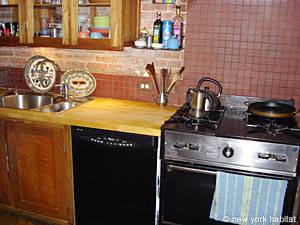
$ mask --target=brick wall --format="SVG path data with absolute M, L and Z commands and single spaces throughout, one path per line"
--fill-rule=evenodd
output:
M 182 96 L 187 86 L 194 84 L 202 75 L 209 75 L 222 82 L 226 94 L 244 95 L 257 96 L 271 98 L 295 98 L 300 108 L 300 0 L 215 0 L 190 0 L 188 5 L 187 32 L 185 56 L 185 65 L 187 69 L 185 80 L 185 84 L 182 85 L 178 95 Z
M 66 49 L 44 48 L 38 48 L 18 47 L 12 48 L 3 46 L 0 50 L 0 67 L 23 68 L 27 60 L 34 55 L 43 55 L 57 62 L 64 72 L 69 69 L 76 68 L 87 69 L 96 75 L 97 81 L 97 89 L 95 93 L 98 96 L 105 97 L 126 98 L 135 100 L 154 101 L 152 96 L 156 92 L 150 91 L 137 90 L 138 84 L 145 79 L 152 84 L 152 80 L 145 71 L 145 65 L 154 62 L 158 72 L 162 67 L 168 67 L 179 68 L 183 65 L 184 55 L 184 51 L 177 52 L 158 50 L 146 50 L 127 48 L 123 51 L 107 51 L 85 50 Z M 142 0 L 141 9 L 141 26 L 151 31 L 153 23 L 156 18 L 156 11 L 162 11 L 162 19 L 170 19 L 175 16 L 175 5 L 153 4 L 151 0 Z M 10 79 L 11 86 L 15 80 L 19 86 L 23 82 L 20 76 L 22 76 L 22 70 L 17 70 L 10 69 L 12 76 L 17 76 Z M 183 17 L 186 18 L 186 0 L 181 0 L 178 2 L 182 5 Z

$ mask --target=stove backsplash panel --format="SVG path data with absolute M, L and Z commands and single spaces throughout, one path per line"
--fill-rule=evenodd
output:
M 186 70 L 184 82 L 181 83 L 179 92 L 176 96 L 182 96 L 188 86 L 194 85 L 201 75 L 208 75 L 220 81 L 223 85 L 225 94 L 235 95 L 256 96 L 270 98 L 282 98 L 286 99 L 295 98 L 299 109 L 300 105 L 300 1 L 290 0 L 280 1 L 258 0 L 192 0 L 188 1 L 187 18 L 187 29 L 186 38 L 185 61 Z

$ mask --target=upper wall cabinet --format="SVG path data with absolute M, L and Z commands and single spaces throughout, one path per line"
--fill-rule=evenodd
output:
M 10 17 L 12 22 L 19 21 L 19 34 L 9 37 L 1 34 L 0 45 L 10 45 L 14 46 L 22 44 L 34 47 L 48 47 L 69 48 L 88 49 L 111 50 L 122 50 L 126 46 L 131 46 L 138 35 L 140 16 L 140 0 L 23 0 L 11 5 L 0 5 L 1 10 L 11 9 Z
M 69 27 L 69 4 L 67 0 L 27 0 L 27 12 L 25 25 L 27 33 L 27 43 L 31 46 L 56 47 L 63 47 L 69 45 L 69 34 L 70 36 Z
M 24 20 L 26 13 L 25 3 L 20 0 L 23 3 L 19 5 L 18 0 L 10 0 L 5 4 L 0 4 L 0 45 L 5 46 L 16 46 L 23 43 L 26 43 L 26 23 L 23 23 L 24 26 L 19 26 L 22 24 L 19 22 Z

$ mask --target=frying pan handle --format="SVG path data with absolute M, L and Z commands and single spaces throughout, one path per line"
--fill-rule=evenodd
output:
M 245 101 L 244 104 L 244 105 L 249 106 L 250 102 L 249 101 Z

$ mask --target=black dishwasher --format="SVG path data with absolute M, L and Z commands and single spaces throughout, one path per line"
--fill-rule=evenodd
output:
M 77 225 L 153 225 L 155 221 L 156 174 L 157 147 L 158 143 L 157 137 L 118 132 L 78 127 L 72 127 L 73 163 L 74 178 L 75 198 L 75 217 Z

